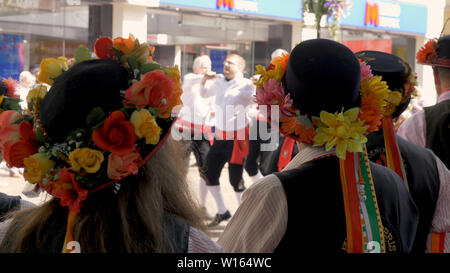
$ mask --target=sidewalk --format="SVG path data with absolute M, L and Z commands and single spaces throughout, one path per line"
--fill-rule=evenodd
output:
M 20 195 L 22 199 L 27 200 L 37 205 L 38 205 L 52 198 L 44 192 L 38 197 L 31 198 L 27 197 L 21 193 L 23 188 L 26 183 L 22 176 L 16 177 L 10 177 L 9 174 L 8 169 L 4 167 L 4 162 L 0 166 L 0 192 L 15 196 Z M 228 168 L 226 164 L 220 178 L 222 192 L 225 203 L 232 216 L 234 214 L 238 206 L 236 196 L 233 189 L 228 180 Z M 187 178 L 190 187 L 193 193 L 194 197 L 198 198 L 199 194 L 199 186 L 200 178 L 197 166 L 192 166 L 195 162 L 195 158 L 193 154 L 191 154 L 188 173 Z M 220 225 L 208 229 L 208 235 L 216 242 L 224 229 L 228 221 L 224 221 Z M 213 217 L 217 211 L 216 205 L 212 195 L 208 192 L 206 203 L 209 215 Z M 244 180 L 247 188 L 251 185 L 251 181 L 244 169 Z

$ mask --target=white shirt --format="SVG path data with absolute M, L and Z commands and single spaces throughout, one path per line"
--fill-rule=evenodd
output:
M 232 131 L 237 131 L 245 128 L 249 123 L 248 111 L 250 106 L 253 104 L 255 92 L 256 89 L 251 80 L 244 78 L 242 73 L 237 75 L 234 79 L 228 81 L 224 78 L 217 78 L 213 84 L 209 86 L 206 85 L 202 88 L 200 93 L 202 97 L 207 98 L 215 95 L 215 125 L 218 130 L 231 132 Z
M 183 81 L 183 87 L 182 85 L 183 93 L 181 98 L 183 105 L 179 115 L 179 119 L 188 123 L 192 123 L 198 125 L 208 125 L 209 120 L 211 120 L 210 116 L 214 106 L 214 97 L 204 98 L 200 96 L 201 82 L 203 75 L 199 74 L 189 73 L 184 76 Z M 208 86 L 212 85 L 215 81 L 213 80 L 207 82 Z

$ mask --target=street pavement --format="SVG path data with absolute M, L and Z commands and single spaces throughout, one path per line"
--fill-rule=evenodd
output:
M 20 195 L 22 199 L 27 200 L 37 205 L 41 204 L 46 201 L 51 199 L 52 197 L 43 192 L 37 197 L 30 198 L 22 194 L 22 191 L 26 183 L 22 176 L 16 177 L 10 177 L 4 162 L 0 163 L 0 192 L 15 196 Z M 220 178 L 220 182 L 225 205 L 233 216 L 238 206 L 238 203 L 233 189 L 228 180 L 228 166 L 226 164 Z M 191 152 L 187 181 L 194 197 L 198 199 L 199 193 L 199 188 L 200 178 L 198 169 L 195 165 L 195 157 Z M 208 229 L 207 234 L 216 242 L 224 229 L 228 221 L 223 221 L 220 225 Z M 208 214 L 213 218 L 218 209 L 212 196 L 209 192 L 206 201 L 206 205 L 208 210 Z M 244 179 L 246 187 L 250 187 L 251 181 L 247 173 L 244 170 Z

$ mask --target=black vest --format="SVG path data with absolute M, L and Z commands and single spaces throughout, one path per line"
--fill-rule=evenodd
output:
M 166 251 L 170 253 L 187 253 L 188 251 L 189 232 L 190 226 L 184 221 L 177 217 L 167 213 L 164 218 L 164 226 Z M 49 242 L 36 248 L 35 252 L 44 253 L 61 253 L 66 235 L 66 226 L 67 220 L 54 222 L 56 223 L 50 227 L 52 235 L 52 240 Z M 15 232 L 9 229 L 0 247 L 0 253 L 8 253 L 13 252 L 10 242 L 15 236 Z M 111 246 L 112 252 L 114 252 L 114 246 Z M 120 236 L 120 234 L 116 234 L 116 236 Z
M 10 196 L 0 192 L 0 218 L 6 214 L 6 213 L 10 212 L 15 209 L 19 209 L 20 207 L 20 203 L 21 197 L 19 196 Z
M 338 157 L 327 157 L 305 163 L 297 168 L 274 174 L 280 179 L 287 197 L 288 211 L 288 220 L 286 232 L 284 236 L 274 252 L 286 253 L 294 251 L 298 252 L 325 253 L 346 253 L 346 226 Z M 418 220 L 417 209 L 402 182 L 396 174 L 384 167 L 371 163 L 371 169 L 382 221 L 385 228 L 386 248 L 388 252 L 409 252 L 412 246 Z
M 440 183 L 438 171 L 435 156 L 432 151 L 407 141 L 396 135 L 398 145 L 406 173 L 410 193 L 419 211 L 419 222 L 415 240 L 412 252 L 417 253 L 424 253 L 426 249 L 426 243 L 428 234 L 429 234 L 434 213 L 439 195 Z M 385 166 L 387 165 L 383 134 L 382 130 L 371 133 L 368 137 L 368 141 L 366 145 L 368 150 L 369 160 Z
M 447 100 L 433 106 L 424 108 L 425 115 L 426 129 L 426 147 L 430 149 L 441 159 L 448 169 L 450 169 L 450 100 Z
M 284 143 L 286 139 L 286 136 L 281 136 L 281 133 L 279 136 L 279 143 L 277 149 L 273 151 L 268 152 L 264 152 L 267 154 L 263 157 L 265 158 L 261 157 L 260 166 L 261 173 L 265 176 L 273 173 L 278 172 L 278 164 L 282 148 Z M 295 143 L 292 151 L 291 160 L 295 157 L 298 152 L 298 147 Z

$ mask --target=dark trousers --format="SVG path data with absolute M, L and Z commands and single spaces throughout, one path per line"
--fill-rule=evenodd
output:
M 243 178 L 242 179 L 243 171 L 243 165 L 239 164 L 233 164 L 229 163 L 233 152 L 234 140 L 220 140 L 216 138 L 207 155 L 206 158 L 205 168 L 207 185 L 211 186 L 215 186 L 220 184 L 219 180 L 221 172 L 226 162 L 228 162 L 229 177 L 230 183 L 236 192 L 241 192 L 245 190 Z
M 210 144 L 208 140 L 204 139 L 200 140 L 191 140 L 190 150 L 194 153 L 199 170 L 200 175 L 204 180 L 208 180 L 206 178 L 205 164 L 208 152 L 209 152 L 210 148 Z

